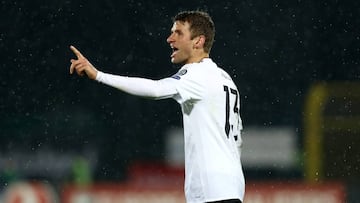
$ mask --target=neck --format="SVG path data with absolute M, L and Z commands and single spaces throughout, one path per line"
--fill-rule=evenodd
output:
M 195 56 L 190 59 L 186 62 L 187 64 L 192 63 L 197 63 L 204 59 L 205 58 L 209 58 L 209 53 L 208 53 L 202 52 L 204 53 Z

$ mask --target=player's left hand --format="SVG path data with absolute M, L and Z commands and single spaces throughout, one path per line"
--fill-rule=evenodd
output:
M 73 52 L 76 55 L 77 59 L 71 59 L 70 73 L 71 75 L 74 71 L 75 70 L 78 75 L 82 76 L 85 74 L 91 79 L 96 79 L 97 74 L 97 70 L 87 59 L 87 58 L 82 55 L 80 51 L 73 46 L 70 46 L 70 48 Z

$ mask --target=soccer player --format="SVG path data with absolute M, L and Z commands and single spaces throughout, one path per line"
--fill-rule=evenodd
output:
M 70 47 L 78 59 L 71 59 L 70 74 L 75 72 L 79 75 L 85 75 L 92 79 L 133 95 L 155 99 L 174 98 L 181 106 L 183 117 L 183 122 L 185 146 L 185 182 L 184 189 L 187 203 L 221 202 L 228 203 L 238 203 L 243 201 L 245 189 L 245 181 L 240 160 L 242 139 L 241 138 L 242 122 L 240 116 L 240 97 L 238 89 L 229 75 L 209 58 L 209 54 L 214 41 L 215 31 L 214 23 L 208 13 L 200 11 L 185 11 L 178 13 L 174 18 L 170 36 L 166 39 L 172 50 L 171 59 L 172 63 L 184 65 L 173 76 L 157 80 L 108 74 L 97 70 L 74 46 Z

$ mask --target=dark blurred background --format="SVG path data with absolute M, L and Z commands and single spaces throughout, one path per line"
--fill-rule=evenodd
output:
M 241 92 L 242 106 L 241 113 L 244 126 L 291 126 L 296 130 L 299 150 L 303 148 L 303 120 L 305 98 L 310 86 L 319 81 L 360 81 L 360 31 L 360 1 L 321 0 L 317 1 L 261 1 L 257 0 L 243 1 L 152 1 L 140 0 L 114 1 L 110 0 L 96 1 L 0 1 L 0 12 L 0 149 L 3 159 L 10 160 L 16 157 L 39 152 L 50 152 L 50 159 L 62 154 L 94 154 L 92 163 L 96 166 L 93 173 L 96 180 L 122 180 L 126 178 L 126 167 L 134 160 L 161 160 L 165 156 L 164 138 L 166 130 L 182 126 L 181 109 L 174 100 L 154 101 L 127 95 L 117 90 L 77 76 L 69 75 L 70 59 L 75 57 L 69 50 L 69 45 L 74 45 L 100 70 L 110 73 L 158 79 L 172 75 L 178 68 L 170 63 L 170 49 L 166 41 L 172 25 L 172 18 L 178 11 L 198 9 L 208 11 L 216 24 L 216 39 L 211 56 L 216 63 L 232 75 Z M 301 170 L 289 175 L 302 178 Z M 24 166 L 32 165 L 31 161 Z

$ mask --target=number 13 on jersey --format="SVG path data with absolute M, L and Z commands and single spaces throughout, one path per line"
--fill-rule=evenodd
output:
M 232 88 L 227 87 L 229 86 L 224 85 L 224 91 L 226 96 L 225 105 L 225 115 L 225 132 L 228 139 L 230 134 L 230 129 L 232 132 L 234 125 L 239 125 L 239 109 L 239 95 L 237 90 Z M 237 123 L 231 123 L 230 118 L 236 116 L 237 116 L 237 120 L 236 118 Z M 237 132 L 234 136 L 235 142 L 238 138 Z M 232 114 L 238 114 L 236 115 L 230 115 Z

